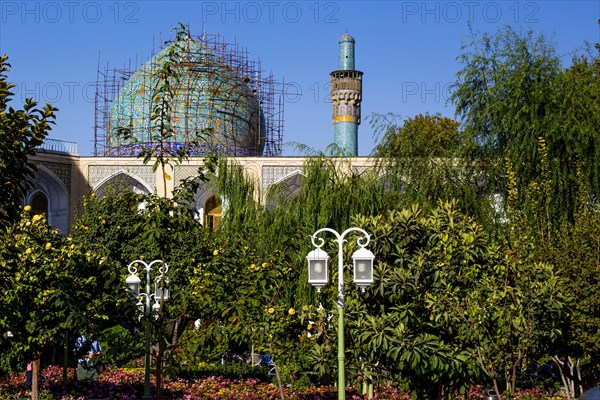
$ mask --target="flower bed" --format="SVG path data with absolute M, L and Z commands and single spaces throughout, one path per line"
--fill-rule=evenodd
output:
M 54 366 L 43 369 L 40 400 L 88 400 L 92 399 L 121 400 L 137 400 L 143 392 L 144 375 L 142 371 L 127 371 L 109 368 L 101 374 L 98 382 L 81 382 L 74 379 L 75 369 L 69 369 L 67 382 L 62 382 L 63 368 Z M 163 399 L 170 400 L 279 400 L 279 390 L 276 385 L 256 379 L 230 379 L 214 376 L 191 381 L 180 379 L 165 379 L 163 386 Z M 291 400 L 337 400 L 337 388 L 329 386 L 324 387 L 301 389 L 285 388 L 285 398 Z M 19 374 L 0 380 L 0 400 L 11 400 L 19 397 L 24 390 L 25 374 Z M 388 386 L 376 388 L 374 398 L 378 400 L 410 400 L 410 394 L 399 389 Z M 514 399 L 525 400 L 560 400 L 535 389 L 519 392 Z M 458 396 L 459 399 L 483 399 L 485 391 L 482 386 L 473 386 L 466 397 Z M 366 399 L 356 388 L 350 387 L 346 391 L 347 399 L 356 400 Z M 155 378 L 151 377 L 152 393 L 155 393 Z

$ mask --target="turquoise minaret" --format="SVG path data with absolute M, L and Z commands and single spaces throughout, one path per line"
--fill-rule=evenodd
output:
M 345 156 L 358 156 L 358 125 L 360 124 L 362 91 L 362 72 L 355 70 L 355 41 L 353 37 L 346 32 L 339 40 L 339 57 L 338 70 L 331 72 L 331 92 L 330 96 L 332 104 L 332 118 L 334 126 L 335 143 L 343 152 Z

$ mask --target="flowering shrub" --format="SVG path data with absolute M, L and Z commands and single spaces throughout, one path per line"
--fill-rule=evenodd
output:
M 144 372 L 137 370 L 127 371 L 109 368 L 101 374 L 98 381 L 78 381 L 74 379 L 75 369 L 69 369 L 67 382 L 63 382 L 63 368 L 56 366 L 52 366 L 42 370 L 42 385 L 40 399 L 57 400 L 85 400 L 92 399 L 121 400 L 135 400 L 143 393 Z M 239 379 L 233 380 L 222 377 L 215 376 L 196 380 L 173 379 L 164 381 L 163 400 L 279 400 L 279 389 L 275 385 L 256 379 Z M 329 386 L 300 389 L 285 388 L 285 398 L 291 400 L 337 400 L 337 388 Z M 24 374 L 14 375 L 0 379 L 0 400 L 10 400 L 16 397 L 24 397 Z M 389 385 L 382 385 L 375 388 L 375 400 L 411 400 L 410 393 Z M 543 393 L 541 389 L 529 389 L 517 393 L 513 400 L 561 400 L 561 398 Z M 485 398 L 484 386 L 478 385 L 470 388 L 467 396 L 456 396 L 456 400 L 477 399 Z M 346 399 L 363 400 L 367 398 L 355 388 L 349 386 L 346 391 Z M 151 384 L 154 390 L 156 381 L 152 377 Z

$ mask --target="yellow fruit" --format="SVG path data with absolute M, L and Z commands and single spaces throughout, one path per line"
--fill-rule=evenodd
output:
M 27 248 L 25 252 L 25 254 L 29 255 L 30 254 L 32 253 L 32 249 L 31 248 Z
M 46 250 L 50 250 L 52 247 L 52 245 L 49 241 L 47 244 L 46 242 L 45 248 Z
M 294 309 L 295 308 L 291 308 L 288 310 L 288 314 L 291 316 L 292 316 L 296 313 Z
M 26 212 L 30 212 L 32 208 L 30 205 L 28 205 L 24 207 L 24 211 Z
M 220 253 L 219 252 L 218 250 L 214 250 L 213 253 L 214 256 L 216 256 Z
M 268 310 L 269 315 L 270 314 L 274 314 L 275 313 L 275 309 L 274 307 L 270 307 Z

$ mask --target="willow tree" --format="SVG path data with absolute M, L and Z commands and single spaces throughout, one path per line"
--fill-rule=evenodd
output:
M 452 89 L 451 99 L 464 129 L 464 144 L 461 156 L 500 193 L 506 196 L 507 184 L 503 171 L 506 158 L 513 163 L 522 203 L 526 201 L 525 188 L 543 175 L 539 140 L 545 140 L 551 174 L 549 175 L 550 217 L 554 222 L 563 217 L 572 218 L 577 205 L 579 188 L 576 176 L 578 168 L 584 172 L 586 189 L 590 192 L 590 201 L 597 201 L 600 162 L 599 151 L 600 130 L 599 126 L 600 112 L 597 99 L 600 93 L 597 56 L 588 55 L 574 58 L 572 66 L 564 70 L 554 42 L 543 35 L 537 35 L 530 31 L 521 34 L 510 27 L 504 27 L 495 34 L 472 35 L 471 40 L 464 45 L 458 58 L 462 66 Z
M 229 277 L 228 281 L 241 282 L 247 273 L 250 280 L 266 271 L 255 271 L 250 265 L 263 265 L 255 260 L 268 263 L 272 269 L 277 279 L 263 278 L 264 284 L 273 283 L 265 292 L 271 299 L 262 303 L 272 305 L 275 314 L 253 313 L 252 318 L 256 317 L 279 332 L 282 325 L 273 325 L 274 315 L 282 315 L 287 307 L 297 310 L 301 317 L 306 309 L 314 309 L 321 302 L 329 314 L 336 311 L 336 290 L 334 286 L 323 289 L 321 296 L 308 284 L 305 257 L 312 248 L 310 237 L 316 230 L 327 226 L 341 232 L 351 226 L 353 217 L 357 215 L 377 215 L 389 207 L 395 207 L 393 193 L 385 187 L 385 179 L 378 178 L 376 169 L 366 170 L 358 169 L 345 159 L 320 156 L 307 159 L 298 178 L 301 183 L 296 192 L 290 193 L 282 187 L 271 187 L 263 200 L 256 195 L 255 183 L 244 174 L 242 168 L 233 161 L 222 160 L 217 169 L 217 193 L 223 201 L 223 220 L 215 236 L 237 238 L 233 249 L 227 251 L 227 257 L 219 251 L 219 259 L 237 262 L 237 266 L 220 267 L 227 271 L 238 271 L 238 276 Z M 280 362 L 289 366 L 306 359 L 306 353 L 301 358 L 301 350 L 295 337 L 278 334 L 280 341 L 275 347 L 279 352 Z M 223 302 L 231 311 L 239 299 L 246 295 L 237 295 L 230 298 L 224 298 Z M 253 250 L 236 261 L 232 259 L 233 253 L 243 253 L 244 245 Z M 233 293 L 248 293 L 256 285 L 248 285 L 247 290 L 237 287 Z M 286 317 L 293 327 L 289 332 L 296 332 L 297 326 L 288 313 Z M 318 349 L 313 347 L 312 358 L 318 364 Z M 334 374 L 334 368 L 328 368 L 324 376 Z M 236 318 L 239 326 L 248 318 Z M 227 315 L 241 315 L 227 311 Z M 252 333 L 248 329 L 246 338 Z M 281 342 L 287 337 L 288 343 Z

